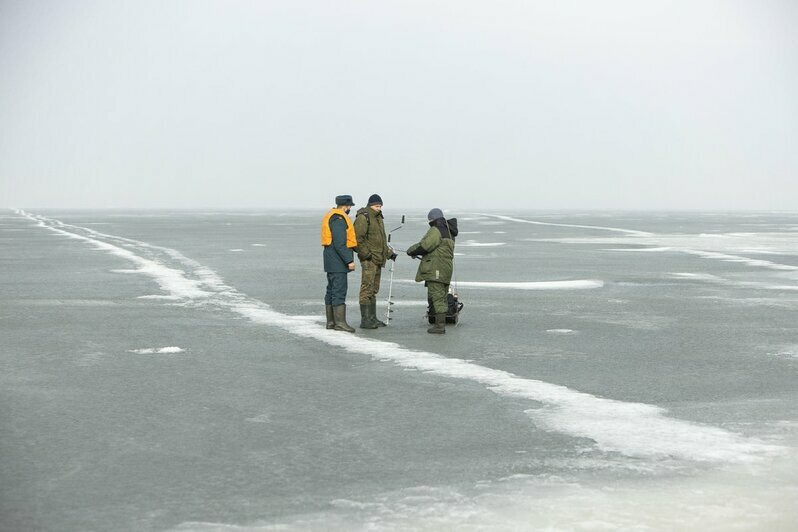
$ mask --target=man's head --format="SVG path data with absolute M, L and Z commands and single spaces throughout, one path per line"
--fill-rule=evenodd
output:
M 352 199 L 352 195 L 340 195 L 335 197 L 335 201 L 337 208 L 342 209 L 349 214 L 351 207 L 355 205 Z
M 429 212 L 427 217 L 429 222 L 431 222 L 438 219 L 439 218 L 443 218 L 444 216 L 442 210 L 438 208 L 434 208 L 429 211 Z
M 381 197 L 377 194 L 372 194 L 368 200 L 368 206 L 372 208 L 376 212 L 380 212 L 383 204 Z

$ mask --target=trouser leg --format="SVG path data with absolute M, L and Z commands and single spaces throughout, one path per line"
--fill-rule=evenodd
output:
M 361 283 L 359 295 L 359 304 L 368 304 L 371 300 L 375 299 L 379 288 L 382 268 L 371 261 L 361 261 Z
M 374 270 L 372 276 L 369 304 L 371 318 L 376 325 L 381 327 L 385 327 L 386 323 L 378 319 L 376 307 L 377 303 L 377 295 L 379 291 L 381 280 L 382 267 L 378 265 L 374 265 Z
M 324 301 L 326 306 L 332 306 L 332 288 L 333 284 L 330 273 L 326 273 L 327 282 L 325 292 Z
M 341 272 L 327 272 L 327 278 L 328 282 L 327 287 L 327 292 L 325 298 L 325 304 L 329 304 L 333 306 L 337 306 L 345 303 L 348 286 L 347 273 Z
M 448 310 L 447 296 L 449 287 L 449 284 L 442 283 L 431 281 L 427 281 L 428 298 L 432 303 L 432 310 L 434 314 L 446 314 Z
M 434 325 L 426 331 L 435 334 L 445 334 L 445 328 L 446 314 L 448 307 L 447 300 L 448 284 L 429 281 L 427 283 L 428 295 L 428 299 L 431 303 L 430 314 L 430 322 Z

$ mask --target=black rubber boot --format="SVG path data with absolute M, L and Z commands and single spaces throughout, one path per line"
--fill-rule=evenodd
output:
M 360 303 L 361 320 L 360 329 L 375 329 L 379 326 L 375 323 L 371 314 L 371 308 L 369 303 Z
M 433 326 L 427 330 L 428 333 L 435 334 L 445 334 L 445 327 L 446 313 L 435 313 L 435 322 Z
M 379 327 L 384 327 L 388 325 L 377 318 L 376 309 L 376 297 L 370 301 L 370 315 L 372 318 L 375 325 Z
M 326 329 L 335 329 L 335 320 L 332 305 L 325 305 L 326 313 L 326 319 L 327 321 L 326 325 Z
M 335 323 L 334 329 L 337 330 L 344 331 L 352 333 L 356 331 L 348 324 L 346 320 L 346 304 L 340 304 L 342 305 L 333 306 L 333 312 Z

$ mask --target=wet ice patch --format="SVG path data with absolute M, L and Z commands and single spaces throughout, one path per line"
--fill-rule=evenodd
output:
M 174 354 L 181 353 L 185 352 L 185 349 L 175 346 L 167 346 L 169 347 L 153 348 L 148 348 L 129 350 L 128 352 L 136 354 Z
M 616 478 L 610 482 L 594 482 L 551 474 L 515 474 L 502 478 L 481 480 L 470 486 L 435 486 L 419 485 L 386 492 L 339 498 L 328 501 L 325 509 L 296 515 L 269 516 L 267 520 L 239 524 L 220 522 L 186 521 L 174 527 L 173 531 L 218 532 L 238 531 L 259 532 L 282 530 L 415 530 L 509 531 L 513 530 L 626 531 L 698 530 L 711 531 L 746 530 L 793 530 L 798 514 L 795 509 L 796 488 L 789 473 L 794 471 L 794 455 L 792 463 L 784 459 L 770 468 L 740 468 L 711 472 L 701 475 L 674 475 L 659 479 L 655 484 L 637 479 Z M 596 461 L 597 470 L 610 461 L 613 471 L 628 464 L 617 464 L 609 458 Z
M 253 244 L 250 245 L 253 247 L 266 247 L 266 245 L 257 243 Z
M 574 330 L 570 329 L 564 329 L 550 329 L 546 330 L 547 333 L 555 335 L 572 335 L 578 333 Z
M 94 352 L 81 355 L 75 362 L 76 365 L 82 367 L 87 367 L 97 365 L 106 355 L 102 352 Z
M 243 252 L 244 250 L 245 249 L 237 248 L 233 248 L 235 249 L 230 249 L 227 251 L 232 252 Z

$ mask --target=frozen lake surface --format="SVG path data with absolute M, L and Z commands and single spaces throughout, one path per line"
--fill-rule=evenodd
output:
M 348 334 L 324 329 L 319 212 L 4 211 L 0 213 L 0 364 L 0 476 L 0 530 L 220 530 L 798 530 L 798 214 L 473 212 L 446 212 L 460 221 L 455 263 L 456 287 L 465 306 L 460 324 L 441 336 L 426 334 L 424 287 L 412 281 L 417 263 L 401 254 L 394 275 L 395 310 L 391 327 Z M 427 227 L 422 212 L 385 211 L 388 229 L 408 213 L 406 227 L 394 233 L 394 245 L 403 249 L 420 239 Z M 350 276 L 348 322 L 359 324 L 357 301 L 358 272 Z M 389 274 L 384 272 L 378 312 L 384 317 Z

